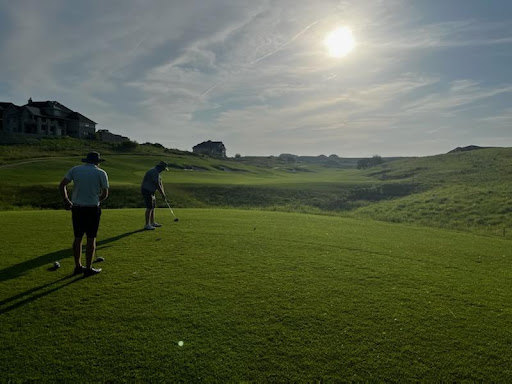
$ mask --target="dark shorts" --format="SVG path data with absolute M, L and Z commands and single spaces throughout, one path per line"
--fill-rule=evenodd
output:
M 82 207 L 72 206 L 72 218 L 74 234 L 75 238 L 82 238 L 85 232 L 88 238 L 96 238 L 99 226 L 101 214 L 101 207 Z
M 153 191 L 153 193 L 145 189 L 141 189 L 141 192 L 143 197 L 144 203 L 147 209 L 151 209 L 155 208 L 156 204 L 156 199 L 154 193 Z

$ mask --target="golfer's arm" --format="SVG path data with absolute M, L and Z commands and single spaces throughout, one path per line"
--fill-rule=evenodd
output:
M 160 181 L 158 184 L 158 189 L 162 196 L 165 196 L 165 193 L 163 185 Z
M 108 188 L 106 189 L 102 189 L 102 191 L 99 197 L 99 201 L 101 202 L 105 200 L 108 196 Z
M 65 201 L 69 201 L 69 199 L 67 191 L 67 187 L 66 186 L 72 181 L 65 178 L 64 177 L 60 183 L 59 188 L 59 189 L 62 196 Z

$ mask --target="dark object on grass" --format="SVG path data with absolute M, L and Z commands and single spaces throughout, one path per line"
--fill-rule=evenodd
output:
M 55 261 L 51 267 L 47 269 L 50 271 L 55 271 L 61 267 L 60 263 L 57 261 Z
M 75 267 L 74 271 L 73 272 L 73 276 L 74 276 L 84 273 L 86 269 L 84 266 L 79 266 L 81 267 Z
M 97 274 L 99 274 L 102 270 L 101 268 L 95 269 L 97 268 L 92 268 L 90 269 L 86 269 L 83 273 L 83 277 L 88 277 Z
M 94 263 L 98 262 L 102 262 L 106 260 L 102 257 L 97 257 L 94 262 Z

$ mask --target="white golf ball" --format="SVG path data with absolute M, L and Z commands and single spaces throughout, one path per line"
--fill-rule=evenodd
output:
M 183 341 L 179 341 L 178 344 L 181 348 L 184 344 L 184 342 Z

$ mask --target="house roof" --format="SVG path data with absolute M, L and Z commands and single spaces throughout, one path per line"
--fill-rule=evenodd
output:
M 25 110 L 26 109 L 32 114 L 36 116 L 44 116 L 41 113 L 40 109 L 32 106 L 24 106 Z
M 60 120 L 76 120 L 88 122 L 93 124 L 97 124 L 97 123 L 83 115 L 79 113 L 72 110 L 56 101 L 32 101 L 22 106 L 17 106 L 10 102 L 0 102 L 0 116 L 3 115 L 3 111 L 12 106 L 17 109 L 26 109 L 30 113 L 35 116 L 43 117 Z M 56 108 L 64 112 L 62 116 L 53 116 L 46 113 L 44 111 L 45 108 Z
M 45 101 L 33 101 L 23 106 L 26 108 L 33 114 L 37 116 L 47 117 L 55 119 L 66 120 L 75 120 L 86 121 L 94 124 L 98 124 L 97 123 L 83 115 L 70 109 L 57 101 L 52 101 L 49 100 Z M 47 108 L 49 107 L 56 107 L 69 115 L 65 116 L 52 116 L 45 114 L 40 110 L 43 108 Z
M 224 144 L 220 141 L 213 141 L 209 140 L 205 142 L 203 142 L 195 146 L 194 148 L 197 147 L 215 147 L 224 146 Z
M 6 102 L 0 102 L 0 117 L 4 118 L 3 117 L 4 111 L 5 111 L 11 107 L 12 107 L 17 110 L 17 109 L 21 108 L 19 106 L 12 104 L 14 103 Z
M 72 112 L 68 117 L 71 119 L 77 119 L 80 121 L 84 121 L 84 120 L 91 123 L 96 124 L 96 122 L 77 112 Z
M 5 109 L 11 105 L 15 105 L 13 103 L 9 102 L 0 102 L 0 110 L 3 109 Z

